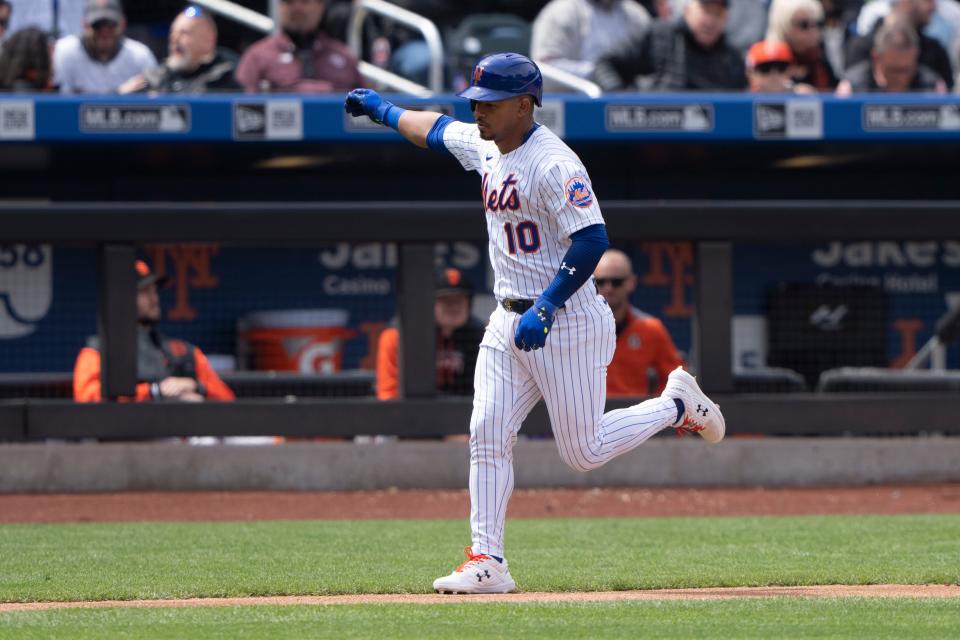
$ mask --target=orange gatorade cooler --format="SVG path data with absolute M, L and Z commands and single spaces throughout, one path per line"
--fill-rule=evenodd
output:
M 239 354 L 242 362 L 256 370 L 296 371 L 302 373 L 330 373 L 340 370 L 342 366 L 342 343 L 354 335 L 353 331 L 346 327 L 349 317 L 348 311 L 341 309 L 306 309 L 302 310 L 280 310 L 255 312 L 245 316 L 238 322 Z

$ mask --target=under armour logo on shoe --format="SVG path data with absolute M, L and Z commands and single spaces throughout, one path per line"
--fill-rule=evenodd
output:
M 488 570 L 484 570 L 481 574 L 481 572 L 477 572 L 476 575 L 478 579 L 478 582 L 482 582 L 483 578 L 485 577 L 489 579 L 491 577 Z
M 699 404 L 698 403 L 696 410 L 696 412 L 704 417 L 708 414 L 708 409 Z
M 573 275 L 576 271 L 576 267 L 572 266 L 568 267 L 565 262 L 562 262 L 561 269 L 566 270 L 568 271 L 569 275 Z

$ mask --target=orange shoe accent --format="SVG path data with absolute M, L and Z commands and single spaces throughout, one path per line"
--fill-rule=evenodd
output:
M 467 555 L 468 559 L 455 569 L 455 572 L 461 572 L 472 563 L 490 559 L 491 557 L 485 554 L 473 554 L 471 545 L 464 548 L 464 553 Z
M 685 416 L 683 423 L 682 423 L 676 427 L 678 438 L 684 438 L 687 432 L 692 433 L 697 433 L 704 430 L 705 426 L 701 424 L 698 424 L 690 420 L 689 416 Z

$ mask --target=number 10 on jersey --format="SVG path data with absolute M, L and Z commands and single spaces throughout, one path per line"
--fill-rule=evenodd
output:
M 522 221 L 515 226 L 510 222 L 504 223 L 504 228 L 509 254 L 514 255 L 517 253 L 517 246 L 524 253 L 530 254 L 535 253 L 539 250 L 541 242 L 540 239 L 539 229 L 535 222 L 527 221 Z

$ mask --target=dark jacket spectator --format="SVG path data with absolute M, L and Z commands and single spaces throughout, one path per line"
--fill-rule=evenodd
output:
M 919 45 L 919 64 L 935 72 L 946 84 L 950 90 L 954 85 L 954 78 L 949 56 L 943 46 L 937 40 L 926 35 L 923 31 L 932 16 L 932 10 L 928 12 L 911 9 L 913 3 L 909 0 L 905 2 L 893 2 L 891 12 L 883 19 L 877 21 L 870 33 L 850 41 L 846 54 L 847 70 L 865 61 L 869 61 L 871 49 L 877 34 L 884 24 L 892 20 L 902 20 L 911 25 L 917 37 Z M 930 3 L 930 8 L 935 8 L 935 4 Z
M 873 48 L 869 59 L 847 69 L 844 79 L 838 87 L 837 93 L 841 96 L 859 92 L 886 92 L 929 91 L 946 92 L 946 86 L 943 80 L 933 71 L 918 63 L 919 51 L 918 35 L 909 23 L 901 19 L 886 20 L 875 36 Z
M 346 45 L 324 34 L 320 29 L 325 6 L 323 0 L 286 0 L 280 3 L 280 23 L 282 30 L 255 43 L 243 54 L 236 72 L 236 79 L 247 92 L 278 92 L 319 93 L 345 90 L 364 85 L 357 68 L 357 60 Z
M 726 0 L 688 0 L 680 21 L 655 22 L 647 32 L 638 38 L 629 40 L 597 61 L 594 79 L 604 90 L 623 90 L 637 87 L 639 76 L 652 76 L 649 89 L 670 91 L 697 90 L 740 90 L 746 87 L 743 59 L 740 55 L 726 43 L 724 36 L 727 18 Z
M 217 49 L 217 27 L 211 16 L 198 8 L 191 6 L 177 16 L 171 26 L 169 37 L 169 54 L 162 64 L 151 68 L 127 82 L 120 88 L 119 93 L 141 92 L 162 93 L 199 94 L 211 91 L 237 91 L 241 88 L 234 78 L 235 58 L 226 55 Z
M 0 52 L 0 90 L 15 92 L 40 92 L 52 90 L 52 63 L 47 35 L 37 28 L 26 28 L 15 33 L 5 41 Z

